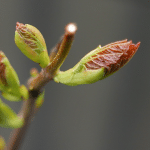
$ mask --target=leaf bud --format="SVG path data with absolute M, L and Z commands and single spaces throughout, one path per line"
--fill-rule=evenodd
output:
M 29 94 L 28 90 L 25 85 L 21 85 L 20 88 L 20 92 L 23 99 L 24 100 L 28 100 L 29 96 Z
M 40 108 L 42 105 L 44 101 L 44 99 L 45 91 L 44 91 L 41 93 L 40 94 L 35 102 L 35 106 L 36 108 Z
M 7 58 L 3 52 L 1 50 L 0 52 L 0 90 L 2 91 L 2 95 L 7 99 L 8 99 L 8 97 L 15 97 L 12 99 L 19 100 L 20 98 L 20 94 L 19 90 L 20 84 L 19 79 L 15 71 L 9 62 Z M 9 96 L 7 97 L 8 94 Z
M 45 68 L 50 62 L 47 50 L 45 41 L 41 33 L 38 29 L 31 25 L 27 24 L 24 25 L 24 24 L 17 22 L 16 25 L 15 38 L 15 42 L 18 47 L 22 52 L 25 55 L 33 61 L 37 63 L 43 68 Z
M 31 78 L 32 77 L 36 77 L 39 73 L 37 69 L 36 68 L 32 68 L 30 71 Z
M 118 41 L 107 45 L 103 47 L 99 46 L 94 50 L 89 53 L 82 58 L 79 63 L 78 63 L 72 68 L 64 72 L 61 71 L 57 73 L 54 79 L 55 82 L 59 82 L 68 85 L 73 86 L 81 84 L 88 84 L 93 83 L 99 80 L 101 80 L 105 78 L 114 73 L 124 66 L 133 56 L 136 52 L 140 44 L 140 42 L 136 43 L 138 44 L 133 44 L 132 41 L 122 40 L 123 41 Z

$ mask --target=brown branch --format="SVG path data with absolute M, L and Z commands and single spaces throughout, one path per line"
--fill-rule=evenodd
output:
M 46 68 L 48 73 L 53 72 L 53 74 L 58 70 L 63 63 L 66 58 L 68 54 L 74 39 L 74 36 L 77 30 L 77 28 L 75 24 L 71 23 L 67 25 L 65 29 L 65 32 L 62 43 L 61 44 L 58 52 L 56 56 L 53 60 L 51 64 Z
M 55 57 L 56 56 L 62 42 L 63 38 L 63 36 L 62 36 L 56 46 L 51 49 L 49 57 L 50 58 L 50 62 L 52 62 Z
M 49 65 L 49 66 L 45 68 L 34 78 L 33 77 L 28 80 L 29 92 L 29 98 L 28 100 L 23 102 L 23 105 L 19 115 L 20 116 L 24 118 L 24 124 L 22 128 L 14 129 L 10 136 L 10 140 L 8 144 L 7 150 L 18 150 L 25 136 L 27 130 L 32 118 L 35 113 L 35 101 L 40 93 L 41 93 L 42 88 L 51 80 L 53 79 L 53 77 L 64 61 L 67 56 L 72 44 L 77 28 L 75 24 L 68 24 L 65 29 L 65 33 L 63 37 L 63 39 L 60 45 L 57 45 L 57 48 L 55 49 L 59 48 L 57 54 L 53 55 L 53 60 Z
M 30 91 L 29 98 L 28 100 L 23 102 L 23 106 L 21 111 L 19 115 L 20 117 L 24 118 L 24 126 L 21 128 L 14 129 L 12 133 L 11 134 L 10 140 L 8 145 L 7 150 L 17 150 L 19 149 L 22 142 L 26 133 L 28 127 L 33 115 L 34 111 L 34 104 L 37 97 L 39 93 L 36 91 Z

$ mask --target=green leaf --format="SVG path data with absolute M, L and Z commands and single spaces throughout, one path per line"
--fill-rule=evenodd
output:
M 21 128 L 23 125 L 23 119 L 17 116 L 17 115 L 9 106 L 2 102 L 1 98 L 0 101 L 0 126 L 6 128 Z
M 6 68 L 5 73 L 7 82 L 10 87 L 15 88 L 19 88 L 20 84 L 20 82 L 17 74 L 11 65 L 7 58 L 5 57 L 3 61 L 3 62 L 6 66 Z
M 88 72 L 83 70 L 79 70 L 78 72 L 78 69 L 74 69 L 77 67 L 73 67 L 73 68 L 68 70 L 64 72 L 62 71 L 58 72 L 56 76 L 54 77 L 54 81 L 58 83 L 60 82 L 61 83 L 65 84 L 69 86 L 74 86 L 84 84 L 90 84 L 95 82 L 103 78 L 105 73 L 104 70 L 104 68 L 102 68 L 96 71 L 91 71 L 89 70 Z
M 3 52 L 0 51 L 0 73 L 1 71 L 0 76 L 0 90 L 2 91 L 2 95 L 8 100 L 15 101 L 20 101 L 21 99 L 20 88 L 20 84 L 19 79 L 17 74 L 11 65 L 9 61 Z
M 2 96 L 7 100 L 12 101 L 18 101 L 23 100 L 21 98 L 12 93 L 6 92 L 2 92 Z

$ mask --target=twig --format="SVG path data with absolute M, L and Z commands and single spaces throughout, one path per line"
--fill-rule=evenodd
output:
M 24 124 L 22 128 L 14 129 L 12 133 L 11 132 L 10 140 L 8 144 L 7 150 L 17 150 L 19 149 L 24 138 L 28 127 L 34 114 L 35 106 L 35 101 L 40 93 L 42 89 L 49 81 L 53 79 L 53 77 L 64 61 L 67 56 L 72 44 L 77 28 L 75 24 L 70 23 L 70 24 L 67 25 L 65 29 L 65 33 L 63 37 L 63 39 L 60 45 L 58 44 L 55 49 L 59 48 L 57 54 L 53 55 L 53 59 L 51 63 L 44 69 L 34 78 L 29 79 L 28 85 L 29 87 L 29 98 L 28 100 L 23 102 L 23 106 L 21 110 L 19 115 L 24 118 Z
M 34 111 L 34 104 L 37 97 L 39 93 L 38 92 L 36 93 L 35 91 L 31 91 L 29 95 L 30 95 L 28 100 L 23 102 L 23 106 L 21 111 L 19 115 L 20 117 L 24 118 L 24 126 L 21 128 L 14 129 L 12 133 L 11 132 L 11 137 L 8 145 L 7 150 L 18 150 L 20 147 L 25 135 L 31 119 L 32 119 L 32 118 Z
M 50 52 L 49 59 L 50 57 L 50 62 L 52 62 L 52 61 L 55 57 L 56 56 L 62 42 L 63 38 L 63 36 L 62 36 L 57 44 L 58 45 L 54 45 L 56 46 L 52 48 Z

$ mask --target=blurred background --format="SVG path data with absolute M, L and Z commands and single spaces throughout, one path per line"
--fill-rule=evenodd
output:
M 14 37 L 16 22 L 33 25 L 41 31 L 46 41 L 47 45 L 49 51 L 58 41 L 60 36 L 63 35 L 65 25 L 71 22 L 75 22 L 78 26 L 78 30 L 71 50 L 65 62 L 60 70 L 66 70 L 72 67 L 86 54 L 101 44 L 103 46 L 109 43 L 124 39 L 133 40 L 133 44 L 141 40 L 141 46 L 131 61 L 118 72 L 106 79 L 90 85 L 83 85 L 72 87 L 56 83 L 52 81 L 45 88 L 45 102 L 38 113 L 33 120 L 27 134 L 23 144 L 20 150 L 45 150 L 49 149 L 54 150 L 139 150 L 150 150 L 150 144 L 150 80 L 149 76 L 150 72 L 149 65 L 150 67 L 150 2 L 146 0 L 89 0 L 22 0 L 0 0 L 0 48 L 6 55 L 14 68 L 18 74 L 21 84 L 25 84 L 29 76 L 29 70 L 34 67 L 38 68 L 40 72 L 40 67 L 22 54 L 15 44 Z M 20 110 L 22 102 L 10 102 L 3 99 L 1 99 L 17 112 Z M 0 134 L 8 141 L 11 129 L 0 128 Z

